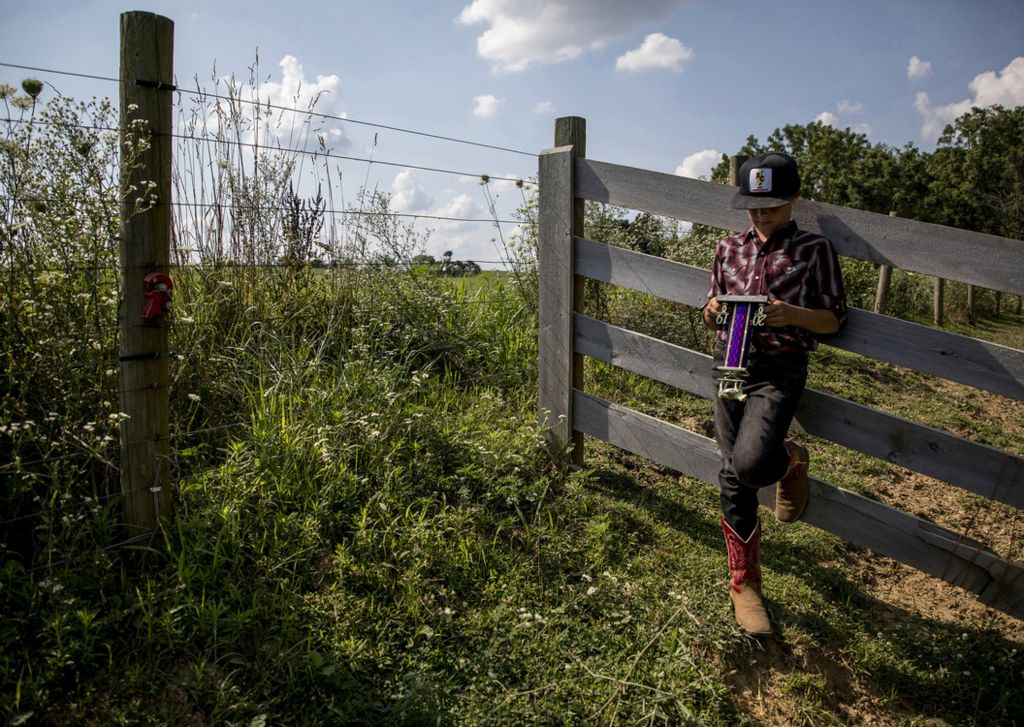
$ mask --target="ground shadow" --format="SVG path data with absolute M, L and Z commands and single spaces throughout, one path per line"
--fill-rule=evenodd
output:
M 1006 724 L 1015 719 L 1014 705 L 1024 704 L 1024 686 L 1019 678 L 1024 661 L 1024 639 L 1012 640 L 983 620 L 943 620 L 900 604 L 884 601 L 872 594 L 860 567 L 866 562 L 885 563 L 885 567 L 907 574 L 918 574 L 912 569 L 853 545 L 830 562 L 818 561 L 800 544 L 769 535 L 762 552 L 763 565 L 775 573 L 794 575 L 826 601 L 837 604 L 838 620 L 812 609 L 796 609 L 766 590 L 766 604 L 780 633 L 812 634 L 813 641 L 788 642 L 784 636 L 749 641 L 746 648 L 724 655 L 724 678 L 741 707 L 768 723 L 860 722 L 868 712 L 884 722 L 896 723 L 898 715 L 927 715 L 955 723 Z M 665 497 L 627 473 L 596 469 L 589 485 L 604 496 L 644 509 L 665 526 L 684 534 L 694 542 L 722 551 L 723 572 L 717 575 L 725 585 L 725 551 L 716 513 L 697 511 Z M 950 590 L 952 598 L 973 599 L 972 595 L 939 582 L 937 588 Z M 665 478 L 679 477 L 670 470 L 663 470 Z M 708 485 L 678 478 L 699 488 Z M 979 674 L 979 663 L 991 670 Z

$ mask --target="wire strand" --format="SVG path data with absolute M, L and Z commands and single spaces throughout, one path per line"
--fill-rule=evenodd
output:
M 518 225 L 524 223 L 520 220 L 498 219 L 494 217 L 474 218 L 414 213 L 387 212 L 353 209 L 324 209 L 318 211 L 324 214 L 359 217 L 389 217 L 473 223 L 508 224 Z M 292 208 L 282 205 L 264 205 L 239 202 L 224 203 L 218 202 L 194 202 L 172 201 L 168 203 L 172 207 L 203 209 L 231 210 L 292 212 Z M 45 204 L 64 203 L 68 201 L 44 197 L 28 196 L 13 197 L 0 195 L 0 200 L 17 204 L 29 202 L 40 202 Z M 91 198 L 83 198 L 75 201 L 80 202 L 91 201 Z
M 361 125 L 439 140 L 512 153 L 537 158 L 538 154 L 508 147 L 390 125 L 347 117 L 328 114 L 310 109 L 302 109 L 253 100 L 248 100 L 233 96 L 226 96 L 205 91 L 186 89 L 178 86 L 177 91 L 182 94 L 198 97 L 248 104 L 264 108 L 303 114 L 340 122 Z M 122 83 L 121 79 L 104 76 L 0 62 L 0 66 L 16 69 L 118 83 Z
M 315 116 L 323 119 L 368 126 L 376 128 L 478 147 L 518 154 L 535 158 L 540 157 L 537 153 L 449 136 L 351 118 L 328 114 L 310 109 L 302 109 L 278 105 L 260 101 L 243 99 L 239 97 L 219 95 L 203 91 L 180 88 L 177 90 L 183 94 L 233 102 L 243 103 L 265 108 Z

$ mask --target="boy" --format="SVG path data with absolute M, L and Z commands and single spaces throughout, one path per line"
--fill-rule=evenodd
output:
M 730 574 L 730 591 L 738 624 L 750 634 L 770 635 L 771 627 L 761 596 L 760 547 L 757 489 L 777 483 L 775 516 L 780 523 L 791 523 L 801 516 L 807 501 L 807 449 L 785 438 L 807 377 L 807 353 L 817 347 L 816 335 L 836 333 L 846 319 L 845 292 L 838 260 L 828 239 L 798 229 L 790 214 L 801 189 L 796 161 L 786 154 L 774 152 L 755 157 L 741 166 L 739 191 L 730 203 L 734 209 L 746 209 L 752 226 L 747 231 L 721 240 L 716 251 L 708 302 L 703 311 L 704 324 L 715 329 L 720 295 L 766 295 L 770 299 L 766 307 L 766 327 L 754 334 L 748 365 L 749 376 L 743 386 L 744 400 L 715 399 L 716 438 L 723 458 L 720 473 L 722 524 L 727 546 Z M 717 358 L 720 362 L 724 333 L 720 331 Z

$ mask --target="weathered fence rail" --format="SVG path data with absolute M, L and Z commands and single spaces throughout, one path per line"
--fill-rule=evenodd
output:
M 592 436 L 717 486 L 720 459 L 712 439 L 584 393 L 579 368 L 584 355 L 704 397 L 716 396 L 711 357 L 581 314 L 578 283 L 586 277 L 696 307 L 705 302 L 711 272 L 584 238 L 571 213 L 582 200 L 595 200 L 727 229 L 747 228 L 745 212 L 729 208 L 733 187 L 584 159 L 570 145 L 543 151 L 540 161 L 540 236 L 539 407 L 553 441 L 561 447 L 573 442 L 581 459 L 580 434 Z M 822 392 L 806 390 L 795 423 L 808 433 L 1009 505 L 1024 508 L 1024 459 L 1016 455 Z M 883 504 L 812 478 L 812 498 L 802 520 L 975 593 L 982 602 L 1024 619 L 1024 567 L 993 554 L 981 543 Z M 802 228 L 828 235 L 841 255 L 1020 295 L 1024 293 L 1024 242 L 818 203 L 798 201 L 795 212 Z M 829 339 L 829 345 L 1008 397 L 1024 400 L 1024 352 L 853 308 L 843 333 Z M 773 504 L 774 487 L 760 491 L 763 504 Z

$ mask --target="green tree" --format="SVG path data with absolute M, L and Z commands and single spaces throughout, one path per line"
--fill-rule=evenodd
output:
M 1024 107 L 1009 109 L 999 106 L 987 108 L 974 108 L 946 127 L 927 166 L 932 180 L 930 187 L 930 212 L 936 222 L 972 230 L 1024 240 Z
M 585 209 L 584 236 L 613 245 L 656 256 L 664 256 L 666 252 L 679 238 L 679 225 L 676 221 L 647 212 L 631 215 L 630 211 L 613 205 L 588 202 Z

